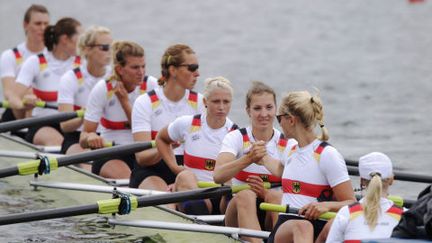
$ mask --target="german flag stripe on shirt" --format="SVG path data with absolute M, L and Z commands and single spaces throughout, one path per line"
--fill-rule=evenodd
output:
M 196 92 L 192 91 L 190 91 L 189 94 L 188 98 L 188 102 L 196 111 L 197 107 L 198 95 Z
M 13 48 L 12 50 L 14 54 L 15 58 L 17 64 L 20 65 L 22 62 L 23 61 L 22 56 L 17 47 Z
M 82 85 L 84 80 L 83 79 L 83 75 L 80 69 L 80 67 L 77 67 L 73 69 L 73 71 L 78 81 L 79 85 Z
M 37 55 L 38 57 L 39 63 L 39 67 L 40 71 L 44 71 L 46 69 L 48 64 L 47 65 L 47 61 L 43 53 L 41 53 Z
M 194 116 L 192 122 L 190 132 L 198 132 L 196 131 L 200 130 L 201 126 L 201 114 L 198 114 Z
M 156 90 L 152 90 L 147 93 L 150 99 L 152 107 L 152 109 L 154 109 L 158 107 L 160 103 L 160 101 L 155 91 Z
M 388 209 L 386 213 L 390 216 L 397 220 L 398 222 L 401 218 L 401 216 L 403 212 L 403 209 L 397 206 L 394 205 Z
M 250 147 L 251 143 L 250 145 L 250 140 L 248 135 L 247 132 L 246 128 L 243 128 L 239 129 L 239 130 L 242 135 L 243 143 L 243 149 L 245 149 L 249 147 Z

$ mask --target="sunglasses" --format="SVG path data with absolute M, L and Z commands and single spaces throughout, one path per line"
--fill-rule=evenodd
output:
M 281 119 L 283 116 L 287 116 L 291 114 L 279 114 L 281 115 L 276 115 L 276 116 L 278 123 L 281 123 Z
M 109 51 L 110 49 L 110 44 L 92 44 L 94 45 L 89 45 L 89 47 L 100 47 L 98 48 L 102 51 Z
M 198 64 L 181 64 L 177 66 L 183 66 L 187 67 L 188 71 L 192 72 L 196 72 L 194 71 L 198 70 L 199 66 Z

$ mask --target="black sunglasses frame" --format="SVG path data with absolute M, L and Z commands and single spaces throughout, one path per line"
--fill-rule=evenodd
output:
M 276 115 L 276 118 L 279 124 L 281 123 L 281 118 L 284 116 L 288 116 L 291 114 L 286 113 L 284 114 L 282 114 Z
M 179 66 L 183 66 L 187 67 L 188 71 L 193 72 L 194 72 L 199 69 L 199 64 L 181 64 L 177 66 L 181 67 Z
M 100 47 L 98 48 L 102 51 L 108 51 L 110 50 L 110 46 L 112 45 L 108 44 L 92 44 L 94 45 L 89 45 L 89 47 Z

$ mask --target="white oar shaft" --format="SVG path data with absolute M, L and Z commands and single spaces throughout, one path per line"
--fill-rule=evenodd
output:
M 75 183 L 53 182 L 35 181 L 31 181 L 29 185 L 34 186 L 51 188 L 62 189 L 93 192 L 112 193 L 114 188 L 118 191 L 122 193 L 127 193 L 132 194 L 137 196 L 152 195 L 157 195 L 166 194 L 167 192 L 158 191 L 152 190 L 147 190 L 131 188 L 119 187 L 106 186 L 94 185 Z
M 0 150 L 0 157 L 22 158 L 25 159 L 38 159 L 37 155 L 39 154 L 44 156 L 55 157 L 60 157 L 65 155 L 60 154 L 46 153 L 40 153 L 30 152 L 20 151 Z
M 206 225 L 192 224 L 176 223 L 147 220 L 137 220 L 125 221 L 113 219 L 109 219 L 107 223 L 114 225 L 118 225 L 135 227 L 150 228 L 158 229 L 175 230 L 182 231 L 201 232 L 206 233 L 227 234 L 235 236 L 246 236 L 260 238 L 264 239 L 269 238 L 270 232 L 253 230 L 248 229 L 231 227 L 217 226 Z

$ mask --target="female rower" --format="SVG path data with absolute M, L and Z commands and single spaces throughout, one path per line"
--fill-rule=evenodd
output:
M 7 50 L 2 53 L 0 63 L 0 75 L 3 90 L 4 100 L 9 100 L 9 96 L 15 86 L 14 85 L 15 81 L 24 60 L 31 56 L 43 52 L 46 54 L 46 49 L 44 43 L 44 30 L 49 24 L 49 13 L 46 7 L 42 5 L 32 4 L 26 11 L 24 17 L 23 25 L 26 37 L 25 42 L 19 44 L 15 47 Z M 23 110 L 12 110 L 9 108 L 3 112 L 1 119 L 2 122 L 23 118 L 25 115 Z
M 228 132 L 237 128 L 237 127 L 227 116 L 230 110 L 232 100 L 233 90 L 229 81 L 222 77 L 216 77 L 205 80 L 204 103 L 207 113 L 194 115 L 182 116 L 160 130 L 156 138 L 156 142 L 158 150 L 163 160 L 167 163 L 168 167 L 175 167 L 177 164 L 176 158 L 171 145 L 177 141 L 183 141 L 184 147 L 184 166 L 186 169 L 182 171 L 177 175 L 175 183 L 175 191 L 182 191 L 196 189 L 198 181 L 202 181 L 213 182 L 213 172 L 215 164 L 215 160 L 219 152 L 222 141 L 224 137 Z M 225 210 L 220 198 L 214 198 L 216 199 L 206 200 L 187 201 L 179 205 L 179 209 L 188 214 L 200 215 L 205 214 L 219 214 Z
M 110 70 L 108 66 L 111 60 L 111 45 L 112 41 L 111 32 L 108 28 L 97 26 L 92 26 L 80 38 L 78 44 L 78 48 L 81 55 L 85 57 L 86 63 L 67 72 L 61 77 L 58 99 L 59 111 L 64 112 L 70 112 L 85 108 L 91 90 L 99 80 L 107 78 L 110 74 Z M 64 135 L 64 139 L 61 152 L 67 154 L 80 152 L 84 150 L 79 144 L 80 132 L 82 129 L 82 118 L 77 118 L 60 123 Z
M 26 60 L 21 69 L 16 81 L 15 86 L 11 93 L 10 102 L 12 109 L 27 110 L 34 108 L 32 113 L 33 116 L 44 116 L 57 113 L 56 110 L 34 107 L 36 101 L 41 100 L 53 105 L 57 105 L 57 93 L 61 76 L 70 69 L 80 64 L 80 58 L 76 56 L 76 47 L 78 38 L 81 31 L 81 23 L 72 18 L 62 18 L 53 26 L 49 26 L 45 29 L 44 36 L 44 41 L 48 51 L 46 54 L 42 53 L 32 56 Z M 61 145 L 63 138 L 60 128 L 59 123 L 53 123 L 49 125 L 30 127 L 26 137 L 26 141 L 39 145 Z M 27 94 L 30 89 L 34 90 L 32 94 Z
M 136 43 L 127 41 L 119 41 L 112 44 L 113 54 L 113 75 L 106 80 L 102 80 L 97 83 L 91 92 L 89 96 L 86 108 L 80 142 L 81 147 L 95 149 L 102 148 L 106 142 L 115 141 L 116 144 L 128 144 L 133 142 L 130 126 L 132 106 L 137 98 L 143 91 L 143 79 L 145 75 L 145 62 L 144 49 Z M 107 178 L 129 178 L 132 169 L 135 163 L 135 155 L 131 155 L 121 156 L 93 161 L 92 172 Z M 101 134 L 97 135 L 97 129 L 100 122 L 101 128 Z
M 280 159 L 283 151 L 288 143 L 291 145 L 295 143 L 294 139 L 288 142 L 280 131 L 272 127 L 276 111 L 276 95 L 272 88 L 260 82 L 254 82 L 252 86 L 247 93 L 246 98 L 246 109 L 251 121 L 251 125 L 246 128 L 242 128 L 228 133 L 223 140 L 222 147 L 216 161 L 216 167 L 214 173 L 214 181 L 217 183 L 226 183 L 232 180 L 233 185 L 249 183 L 253 189 L 239 192 L 234 197 L 229 203 L 225 216 L 225 224 L 228 226 L 246 228 L 258 230 L 271 227 L 269 226 L 265 227 L 266 217 L 269 221 L 272 214 L 257 210 L 257 205 L 263 201 L 276 203 L 280 203 L 280 197 L 273 198 L 276 193 L 263 188 L 263 181 L 274 182 L 280 182 L 280 178 L 271 175 L 269 171 L 263 166 L 253 163 L 259 161 L 264 154 L 267 153 L 276 159 Z M 265 147 L 260 151 L 256 151 L 250 146 L 258 141 L 265 141 Z M 255 238 L 244 237 L 244 240 L 254 242 L 259 240 Z
M 398 224 L 403 211 L 401 207 L 395 206 L 391 200 L 387 199 L 388 194 L 388 190 L 393 181 L 392 162 L 384 153 L 374 152 L 364 156 L 359 159 L 359 169 L 362 188 L 366 188 L 366 195 L 357 203 L 341 208 L 333 222 L 326 242 L 332 243 L 341 242 L 355 242 L 366 239 L 373 239 L 390 238 L 394 227 Z
M 322 104 L 318 96 L 312 96 L 308 91 L 290 92 L 283 98 L 277 117 L 279 123 L 287 137 L 297 139 L 298 145 L 286 149 L 286 155 L 281 163 L 273 163 L 268 155 L 263 158 L 263 163 L 274 175 L 282 177 L 283 196 L 281 204 L 299 208 L 299 212 L 304 218 L 296 215 L 280 214 L 276 225 L 268 241 L 273 242 L 312 242 L 317 237 L 326 221 L 317 220 L 320 214 L 330 211 L 335 212 L 345 205 L 355 202 L 354 194 L 344 159 L 337 150 L 326 142 L 329 138 L 328 131 L 324 126 L 323 119 L 324 114 Z M 322 132 L 318 139 L 313 129 L 319 124 Z
M 192 91 L 199 75 L 198 68 L 198 61 L 194 51 L 189 46 L 182 44 L 176 44 L 168 48 L 163 55 L 161 62 L 161 70 L 162 76 L 159 80 L 160 87 L 138 98 L 133 108 L 132 117 L 132 130 L 135 141 L 150 141 L 155 139 L 157 132 L 180 116 L 187 115 L 193 115 L 203 113 L 203 98 L 201 94 Z M 171 146 L 177 147 L 173 150 L 176 157 L 176 163 L 166 163 L 162 158 L 156 148 L 143 151 L 136 154 L 137 161 L 139 166 L 132 171 L 130 182 L 130 187 L 163 190 L 167 190 L 168 186 L 174 183 L 176 175 L 184 169 L 183 165 L 183 147 L 176 143 Z

